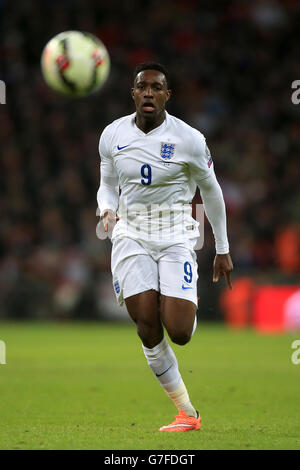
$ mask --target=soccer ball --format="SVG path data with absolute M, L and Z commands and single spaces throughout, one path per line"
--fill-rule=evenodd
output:
M 55 90 L 63 94 L 75 97 L 85 96 L 98 90 L 103 86 L 109 74 L 110 68 L 110 58 L 107 50 L 103 43 L 96 37 L 89 33 L 77 31 L 66 31 L 57 35 L 47 43 L 42 53 L 41 62 L 42 73 L 47 84 Z

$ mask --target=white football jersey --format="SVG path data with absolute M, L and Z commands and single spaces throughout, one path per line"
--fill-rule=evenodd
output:
M 101 177 L 104 185 L 115 187 L 115 198 L 108 200 L 98 197 L 98 203 L 101 214 L 108 209 L 117 210 L 120 219 L 113 231 L 112 239 L 121 236 L 128 236 L 138 239 L 146 240 L 150 238 L 154 240 L 171 239 L 178 241 L 195 238 L 199 235 L 198 224 L 192 217 L 191 203 L 198 183 L 209 176 L 213 170 L 212 159 L 204 137 L 200 132 L 179 119 L 166 113 L 166 117 L 163 123 L 158 127 L 146 134 L 138 128 L 135 122 L 135 113 L 116 120 L 105 128 L 100 138 L 99 149 L 101 160 Z

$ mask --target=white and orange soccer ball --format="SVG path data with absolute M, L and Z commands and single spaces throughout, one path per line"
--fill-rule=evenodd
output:
M 108 77 L 110 69 L 110 58 L 107 50 L 104 44 L 95 36 L 89 33 L 78 31 L 66 31 L 57 35 L 47 43 L 42 53 L 41 62 L 41 66 L 44 78 L 47 84 L 52 88 L 60 93 L 74 97 L 79 97 L 87 95 L 100 89 L 104 84 Z

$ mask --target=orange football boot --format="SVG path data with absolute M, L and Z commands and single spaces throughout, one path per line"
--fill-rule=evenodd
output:
M 201 427 L 201 418 L 198 412 L 197 413 L 197 417 L 195 418 L 196 417 L 187 416 L 185 411 L 183 410 L 179 410 L 179 415 L 176 416 L 174 421 L 168 425 L 166 426 L 162 426 L 159 430 L 159 431 L 163 431 L 170 432 L 179 431 L 183 432 L 193 430 L 199 430 Z

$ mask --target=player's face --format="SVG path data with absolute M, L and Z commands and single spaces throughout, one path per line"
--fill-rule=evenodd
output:
M 156 120 L 165 109 L 165 105 L 169 98 L 171 93 L 168 89 L 166 79 L 164 74 L 155 70 L 146 70 L 139 73 L 136 78 L 131 93 L 134 100 L 137 112 L 146 119 Z

